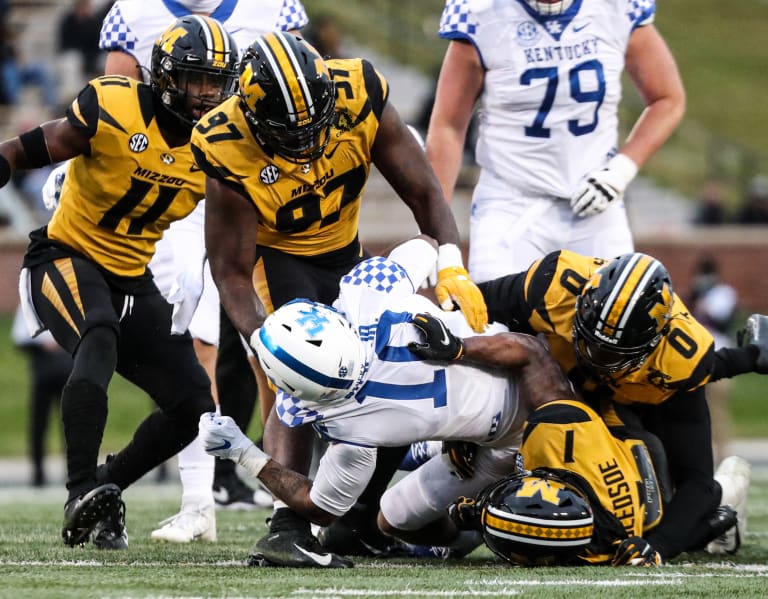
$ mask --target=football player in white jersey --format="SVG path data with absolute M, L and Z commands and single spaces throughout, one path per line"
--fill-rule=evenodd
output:
M 439 78 L 427 138 L 427 153 L 447 198 L 451 199 L 461 164 L 462 148 L 475 103 L 479 100 L 479 130 L 475 157 L 481 171 L 472 199 L 469 272 L 480 283 L 528 266 L 546 253 L 563 248 L 587 255 L 609 258 L 634 251 L 623 200 L 624 191 L 641 166 L 659 149 L 681 120 L 685 107 L 685 92 L 673 57 L 654 25 L 655 0 L 446 0 L 438 34 L 449 41 Z M 621 78 L 625 68 L 646 106 L 623 145 L 619 145 L 617 109 L 622 95 Z
M 159 34 L 176 18 L 192 13 L 208 15 L 220 21 L 233 37 L 241 52 L 259 35 L 272 30 L 297 31 L 309 22 L 301 0 L 118 0 L 104 19 L 98 46 L 107 52 L 105 74 L 121 74 L 140 79 L 147 79 L 152 46 Z M 216 381 L 216 351 L 219 340 L 219 298 L 206 261 L 203 236 L 204 204 L 202 200 L 194 212 L 168 230 L 157 246 L 156 253 L 150 265 L 161 293 L 175 305 L 174 324 L 179 333 L 188 328 L 194 340 L 196 351 L 212 382 Z M 166 520 L 151 535 L 153 539 L 174 542 L 187 542 L 202 538 L 215 538 L 214 487 L 219 505 L 239 509 L 272 506 L 271 495 L 260 489 L 254 491 L 237 476 L 231 462 L 224 461 L 217 464 L 215 480 L 213 461 L 196 440 L 179 454 L 179 470 L 183 489 L 180 513 Z M 250 404 L 243 407 L 243 417 L 236 417 L 240 425 L 246 427 L 254 407 L 256 396 L 255 383 L 249 389 L 253 392 L 237 393 L 222 389 L 228 400 Z M 243 357 L 240 361 L 245 368 L 233 374 L 254 378 Z M 243 353 L 237 338 L 227 346 Z M 225 402 L 224 413 L 230 413 Z M 213 383 L 214 398 L 217 389 Z
M 453 499 L 469 490 L 478 491 L 504 473 L 513 473 L 527 407 L 555 399 L 572 397 L 572 389 L 542 343 L 532 336 L 508 333 L 502 325 L 491 325 L 484 334 L 460 341 L 456 336 L 474 335 L 461 313 L 443 311 L 417 291 L 438 258 L 434 243 L 422 237 L 402 244 L 386 258 L 376 257 L 361 262 L 342 279 L 339 297 L 333 308 L 306 300 L 296 300 L 274 311 L 254 337 L 255 349 L 267 376 L 279 389 L 275 409 L 283 424 L 291 427 L 309 423 L 330 443 L 313 481 L 277 464 L 250 442 L 229 418 L 205 414 L 200 421 L 201 436 L 210 453 L 238 461 L 287 505 L 318 524 L 327 525 L 348 511 L 366 486 L 375 466 L 377 447 L 395 447 L 423 439 L 472 441 L 479 444 L 473 477 L 463 477 L 438 455 L 399 481 L 382 496 L 378 521 L 380 529 L 405 541 L 446 546 L 457 540 L 458 531 L 447 519 L 445 510 Z M 462 361 L 449 366 L 438 360 L 463 356 Z M 423 342 L 424 338 L 443 342 L 438 350 Z

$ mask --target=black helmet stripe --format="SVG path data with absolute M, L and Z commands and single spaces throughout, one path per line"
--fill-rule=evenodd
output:
M 600 316 L 600 324 L 612 330 L 606 331 L 611 337 L 620 338 L 627 323 L 648 282 L 662 266 L 658 261 L 642 253 L 635 253 L 630 258 L 620 273 L 604 306 Z
M 231 50 L 229 36 L 223 31 L 220 24 L 207 17 L 196 15 L 189 15 L 189 18 L 194 20 L 199 24 L 201 31 L 205 38 L 205 44 L 207 49 L 206 56 L 207 60 L 212 62 L 216 60 L 227 61 Z
M 282 95 L 288 118 L 292 123 L 315 115 L 315 106 L 306 79 L 295 54 L 283 34 L 279 33 L 271 33 L 256 40 L 267 60 L 274 74 Z

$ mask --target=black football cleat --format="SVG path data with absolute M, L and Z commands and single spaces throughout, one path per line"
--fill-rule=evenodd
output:
M 270 533 L 260 539 L 252 549 L 248 559 L 248 566 L 263 567 L 277 566 L 282 567 L 339 568 L 352 568 L 354 564 L 351 560 L 324 550 L 313 535 L 295 531 L 284 531 L 276 533 Z
M 62 531 L 62 537 L 65 544 L 71 547 L 84 544 L 89 538 L 92 532 L 101 521 L 117 513 L 120 509 L 124 510 L 120 488 L 111 482 L 96 487 L 90 491 L 67 502 L 64 509 L 64 521 Z
M 94 545 L 99 549 L 112 550 L 124 550 L 128 549 L 128 537 L 125 525 L 125 503 L 120 499 L 117 509 L 107 517 L 97 523 L 92 532 L 92 540 Z
M 317 534 L 318 541 L 323 550 L 349 556 L 378 557 L 398 557 L 409 555 L 410 551 L 398 541 L 381 533 L 375 523 L 366 521 L 365 515 L 354 510 L 350 510 L 329 526 L 320 528 Z
M 727 554 L 732 555 L 736 553 L 740 547 L 741 541 L 737 514 L 735 510 L 729 506 L 725 505 L 721 505 L 715 511 L 713 515 L 709 518 L 708 523 L 712 531 L 712 539 L 705 549 L 710 553 L 715 554 Z
M 270 521 L 270 531 L 255 544 L 250 553 L 248 560 L 248 566 L 267 567 L 271 566 L 309 568 L 350 568 L 354 566 L 352 561 L 323 549 L 311 533 L 307 522 L 301 519 L 287 509 L 279 509 Z

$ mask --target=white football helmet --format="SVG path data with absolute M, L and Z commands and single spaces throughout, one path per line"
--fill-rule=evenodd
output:
M 526 0 L 527 4 L 533 8 L 538 13 L 543 16 L 550 16 L 562 14 L 573 4 L 573 0 Z
M 280 389 L 297 398 L 310 401 L 330 401 L 344 397 L 351 392 L 363 373 L 365 362 L 365 347 L 352 325 L 338 312 L 329 306 L 304 299 L 297 299 L 281 307 L 267 318 L 256 337 L 254 350 L 267 377 Z

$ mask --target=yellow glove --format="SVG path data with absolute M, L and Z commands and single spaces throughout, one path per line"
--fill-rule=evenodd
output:
M 454 309 L 454 303 L 458 305 L 467 322 L 476 333 L 483 333 L 488 323 L 487 308 L 482 294 L 476 284 L 472 281 L 463 265 L 459 248 L 454 244 L 444 244 L 439 247 L 438 254 L 438 281 L 435 291 L 437 299 L 443 310 L 450 311 Z

